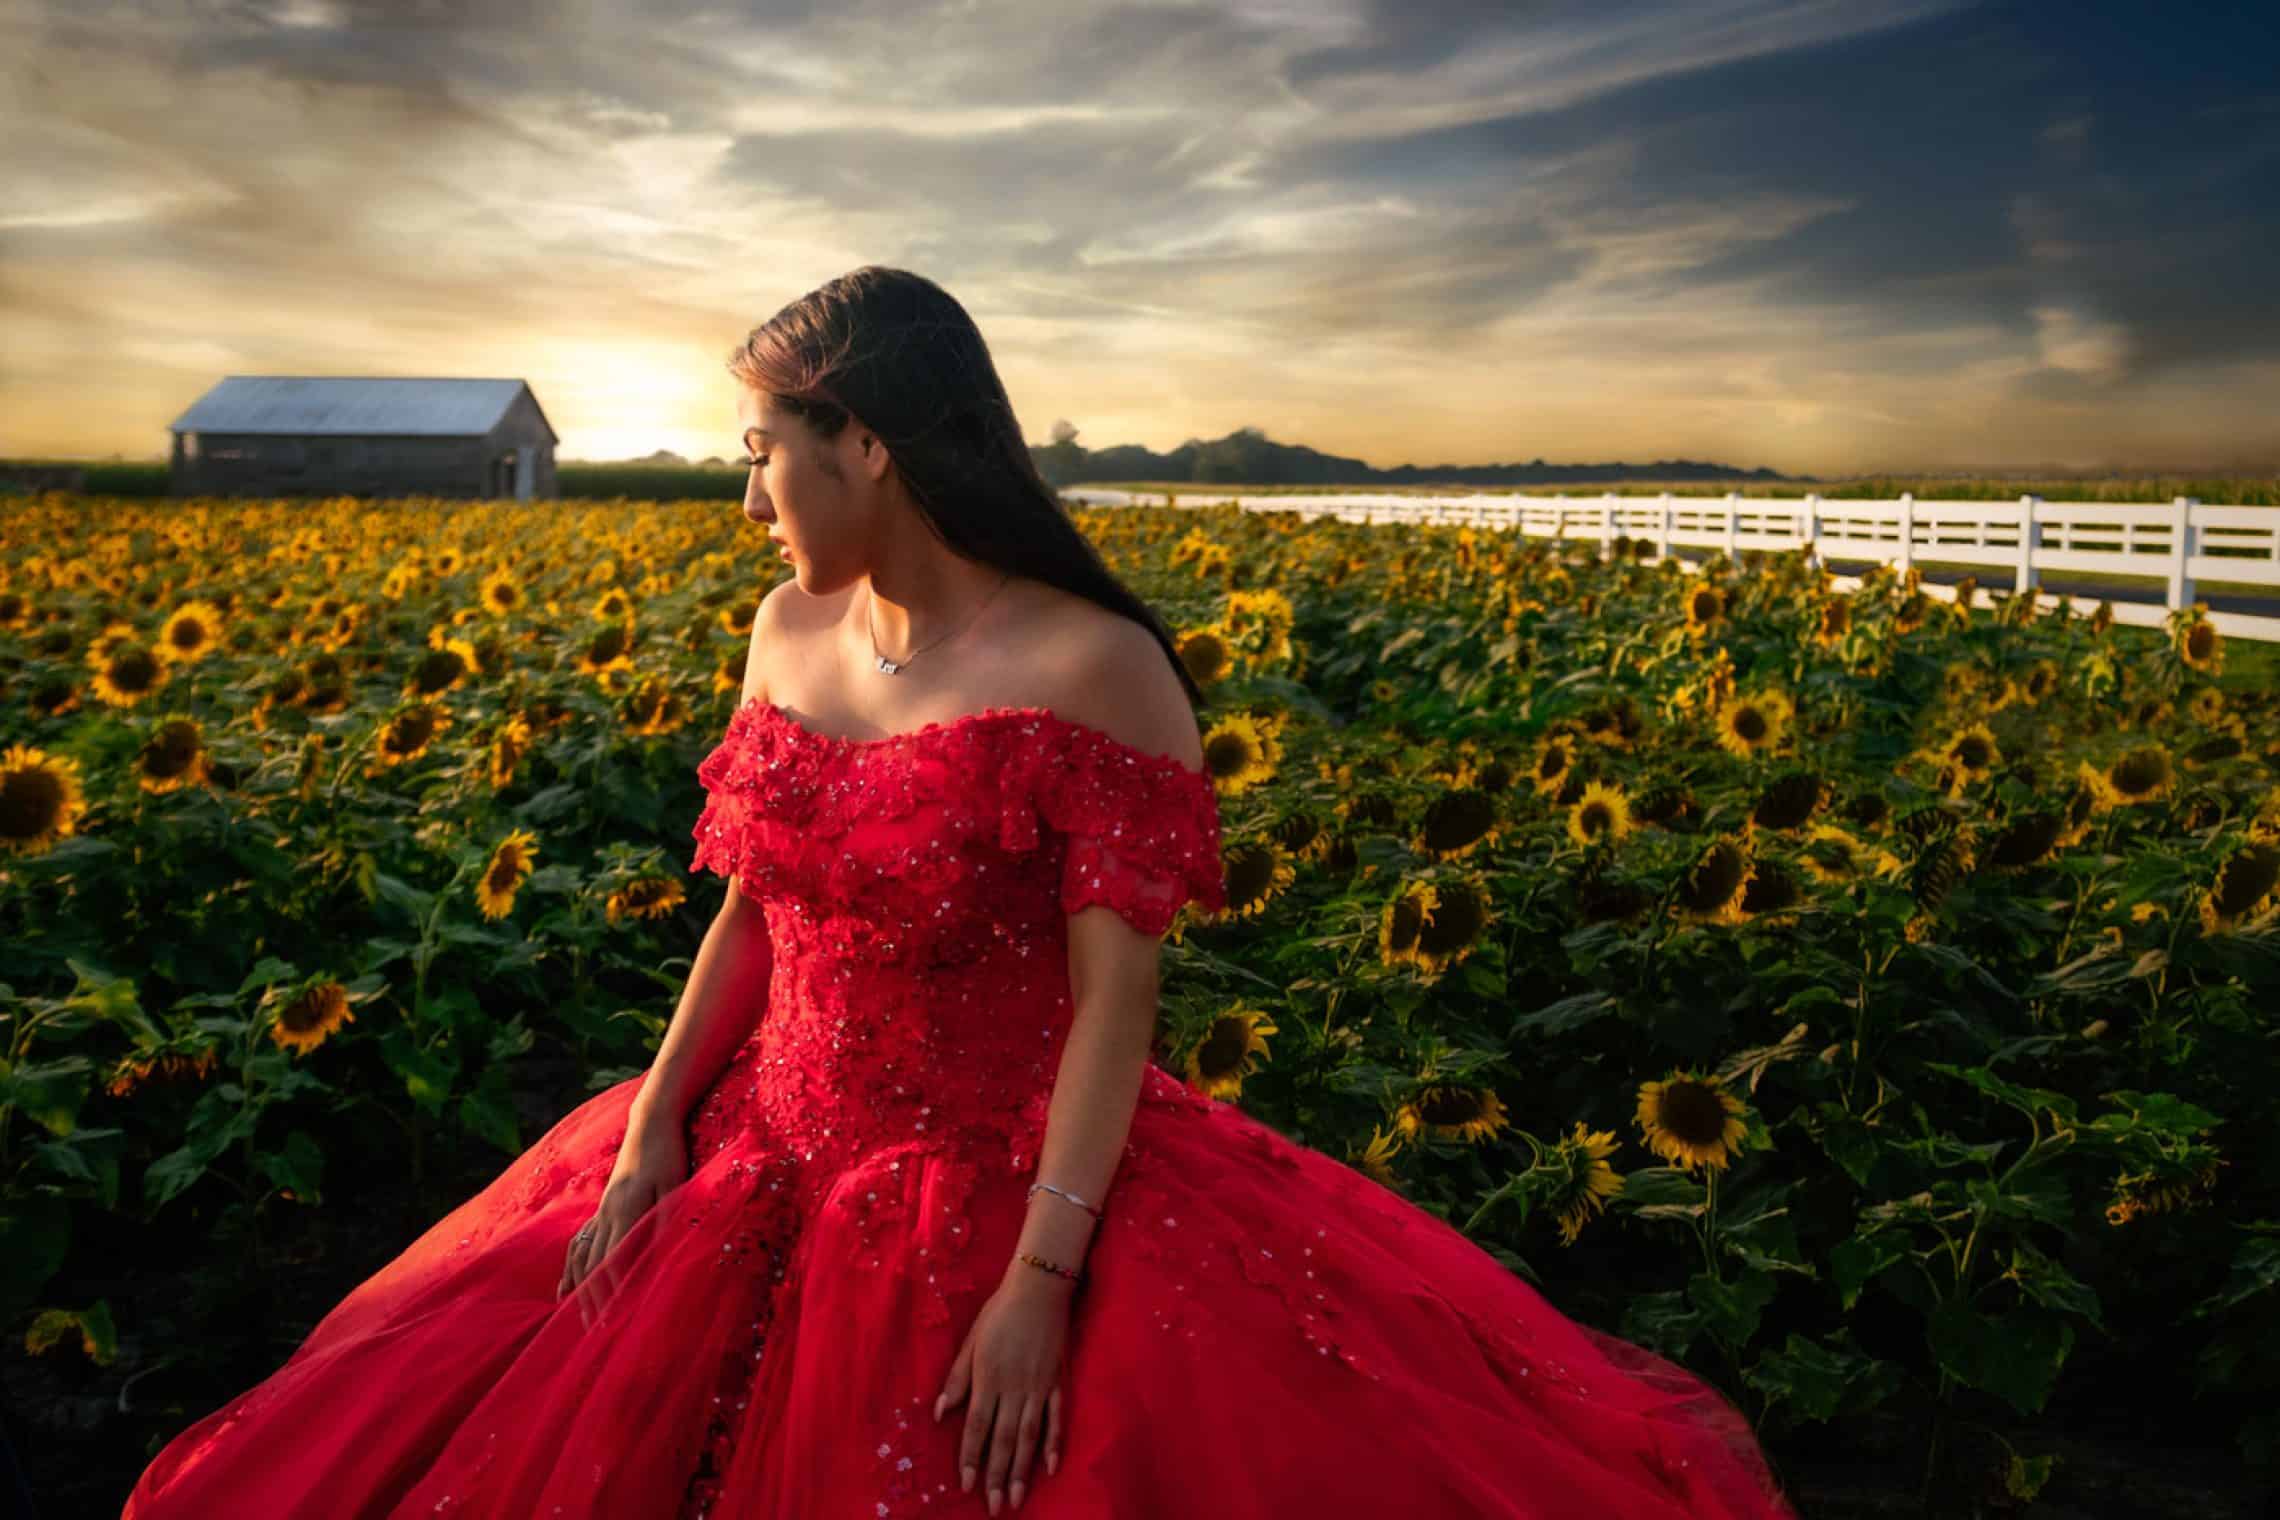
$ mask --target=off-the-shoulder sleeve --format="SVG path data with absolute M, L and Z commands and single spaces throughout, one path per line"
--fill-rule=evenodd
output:
M 1094 903 L 1105 903 L 1144 933 L 1162 934 L 1184 903 L 1193 899 L 1215 913 L 1226 907 L 1217 794 L 1207 769 L 1190 769 L 1174 757 L 1146 752 L 1084 725 L 1064 725 L 1041 760 L 1034 798 L 1039 817 L 1067 840 L 1060 892 L 1063 911 L 1073 914 Z

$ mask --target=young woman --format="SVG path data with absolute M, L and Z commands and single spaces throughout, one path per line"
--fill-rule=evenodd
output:
M 729 883 L 651 1068 L 589 1100 L 330 1312 L 270 1379 L 181 1433 L 144 1472 L 123 1517 L 781 1517 L 1030 1514 L 1075 1517 L 1731 1517 L 1791 1516 L 1740 1413 L 1676 1365 L 1567 1319 L 1463 1234 L 1352 1168 L 1187 1087 L 1152 1061 L 1160 937 L 1186 902 L 1223 909 L 1219 817 L 1186 675 L 1162 622 L 1106 569 L 1036 472 L 983 340 L 959 303 L 918 275 L 866 266 L 785 307 L 731 358 L 752 471 L 744 505 L 795 567 L 755 617 L 742 700 L 703 764 L 694 863 Z

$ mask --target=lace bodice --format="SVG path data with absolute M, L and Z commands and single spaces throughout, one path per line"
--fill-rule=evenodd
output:
M 747 1089 L 707 1104 L 698 1125 L 766 1125 L 801 1149 L 850 1153 L 880 1140 L 1000 1134 L 1011 1144 L 1016 1168 L 1033 1159 L 1070 1015 L 1067 915 L 1105 903 L 1145 933 L 1160 934 L 1190 899 L 1215 912 L 1225 907 L 1216 794 L 1209 774 L 1038 707 L 996 707 L 876 740 L 854 740 L 808 731 L 771 702 L 745 702 L 697 771 L 709 797 L 695 827 L 694 867 L 734 879 L 765 911 L 774 956 Z

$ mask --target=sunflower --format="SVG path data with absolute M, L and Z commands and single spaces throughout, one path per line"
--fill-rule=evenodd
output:
M 2055 812 L 2032 812 L 2013 818 L 1990 845 L 1985 857 L 1985 865 L 1997 869 L 2016 870 L 2046 861 L 2062 844 L 2071 830 L 2066 814 Z
M 1673 695 L 1673 703 L 1682 714 L 1690 715 L 1697 711 L 1714 713 L 1734 696 L 1735 686 L 1733 661 L 1729 652 L 1721 645 L 1701 671 L 1696 682 L 1680 687 Z
M 2134 805 L 2156 800 L 2168 794 L 2173 783 L 2174 775 L 2170 754 L 2163 745 L 2153 744 L 2132 749 L 2113 762 L 2104 773 L 2105 787 L 2116 805 Z
M 1570 809 L 1567 821 L 1568 835 L 1580 848 L 1616 844 L 1629 835 L 1633 828 L 1625 791 L 1620 787 L 1594 781 L 1586 786 L 1582 796 Z
M 2280 844 L 2280 787 L 2275 787 L 2265 795 L 2248 825 L 2249 837 L 2253 842 L 2267 844 Z
M 1786 696 L 1768 691 L 1745 697 L 1739 696 L 1730 699 L 1719 708 L 1716 720 L 1716 736 L 1719 744 L 1737 756 L 1746 758 L 1781 747 L 1793 709 Z
M 87 660 L 94 674 L 89 685 L 97 699 L 112 707 L 131 708 L 150 696 L 170 679 L 170 668 L 153 647 L 140 641 L 126 624 L 114 624 L 91 645 Z
M 2173 1166 L 2117 1175 L 2114 1185 L 2115 1194 L 2105 1213 L 2108 1224 L 2118 1227 L 2142 1216 L 2192 1208 L 2215 1183 L 2217 1168 L 2225 1163 L 2207 1158 L 2196 1166 L 2180 1167 Z M 2193 1148 L 2206 1152 L 2207 1146 Z
M 2196 770 L 2239 757 L 2247 752 L 2249 741 L 2245 721 L 2236 715 L 2216 721 L 2207 735 L 2184 751 L 2182 760 L 2186 768 Z
M 1698 814 L 1699 804 L 1689 788 L 1677 781 L 1661 781 L 1649 785 L 1629 807 L 1633 822 L 1660 827 L 1670 826 L 1680 819 Z
M 1562 1138 L 1538 1165 L 1555 1174 L 1554 1185 L 1545 1198 L 1546 1205 L 1556 1216 L 1563 1246 L 1572 1246 L 1590 1219 L 1604 1209 L 1607 1200 L 1621 1192 L 1625 1181 L 1606 1161 L 1620 1145 L 1613 1131 L 1593 1131 L 1578 1121 L 1569 1137 Z
M 1803 827 L 1828 803 L 1833 794 L 1833 788 L 1826 780 L 1808 771 L 1793 771 L 1778 778 L 1756 799 L 1749 816 L 1748 827 L 1753 830 L 1787 831 Z
M 1380 912 L 1379 933 L 1379 954 L 1381 963 L 1390 966 L 1415 962 L 1420 935 L 1437 902 L 1437 893 L 1432 883 L 1419 881 L 1404 884 Z
M 1371 1179 L 1388 1188 L 1396 1186 L 1396 1178 L 1391 1167 L 1392 1157 L 1402 1148 L 1399 1134 L 1374 1124 L 1370 1139 L 1359 1152 L 1349 1151 L 1348 1160 Z
M 1696 860 L 1678 886 L 1675 896 L 1675 911 L 1687 920 L 1733 922 L 1738 920 L 1738 904 L 1749 879 L 1753 862 L 1750 852 L 1737 841 L 1722 839 L 1713 842 Z
M 621 621 L 630 620 L 634 613 L 634 605 L 629 595 L 620 587 L 609 587 L 590 607 L 590 617 L 605 621 Z
M 2182 621 L 2175 637 L 2175 648 L 2180 659 L 2189 667 L 2205 675 L 2213 675 L 2221 672 L 2224 655 L 2224 642 L 2222 636 L 2204 611 Z
M 1902 869 L 1900 859 L 1885 849 L 1868 845 L 1847 831 L 1832 825 L 1818 824 L 1811 826 L 1797 860 L 1808 875 L 1823 884 L 1845 884 L 1870 875 L 1889 878 Z
M 2000 750 L 1994 735 L 1986 725 L 1973 723 L 1952 734 L 1939 753 L 1939 757 L 1945 764 L 1953 766 L 1965 784 L 1984 779 L 2001 759 Z
M 2061 847 L 2070 847 L 2081 842 L 2094 818 L 2118 805 L 2119 799 L 2108 782 L 2105 772 L 2085 760 L 2078 763 L 2075 782 L 2064 809 L 2067 829 L 2058 842 Z
M 2270 906 L 2280 885 L 2280 847 L 2253 843 L 2236 850 L 2222 862 L 2211 886 L 2201 894 L 2199 909 L 2204 931 L 2213 936 L 2254 917 Z
M 510 784 L 523 757 L 529 753 L 533 743 L 533 732 L 528 722 L 519 714 L 509 714 L 499 725 L 489 745 L 487 755 L 489 780 L 495 791 L 504 789 Z
M 1240 1008 L 1217 1016 L 1185 1061 L 1184 1074 L 1188 1085 L 1210 1097 L 1232 1100 L 1239 1097 L 1243 1081 L 1270 1054 L 1265 1037 L 1278 1032 L 1268 1013 L 1254 1009 Z
M 1281 768 L 1284 747 L 1278 736 L 1278 725 L 1250 712 L 1230 711 L 1216 720 L 1201 736 L 1202 755 L 1215 789 L 1222 795 L 1235 796 L 1273 780 Z
M 192 600 L 179 607 L 162 626 L 155 648 L 158 657 L 172 664 L 184 664 L 197 661 L 212 652 L 219 638 L 221 614 L 211 603 L 201 600 Z
M 1727 614 L 1727 600 L 1725 592 L 1718 585 L 1698 583 L 1688 589 L 1685 601 L 1685 626 L 1690 635 L 1698 638 L 1707 633 Z
M 1574 761 L 1574 749 L 1566 734 L 1549 734 L 1538 743 L 1531 765 L 1531 782 L 1537 794 L 1556 796 L 1567 784 Z
M 1445 879 L 1433 884 L 1434 905 L 1418 933 L 1412 959 L 1419 969 L 1427 975 L 1438 975 L 1452 964 L 1470 957 L 1491 921 L 1489 894 L 1480 886 L 1460 879 Z
M 1400 1105 L 1395 1115 L 1396 1131 L 1410 1144 L 1425 1136 L 1463 1143 L 1477 1143 L 1491 1139 L 1510 1124 L 1503 1103 L 1492 1090 L 1469 1085 L 1425 1081 L 1412 1096 Z
M 496 919 L 511 913 L 518 889 L 532 871 L 536 837 L 528 831 L 517 830 L 512 832 L 495 847 L 476 885 L 477 902 L 484 917 Z
M 2087 620 L 2089 630 L 2093 637 L 2103 636 L 2112 626 L 2115 619 L 2111 600 L 2102 600 Z
M 1254 837 L 1225 847 L 1223 863 L 1227 906 L 1218 916 L 1192 902 L 1181 910 L 1181 917 L 1212 922 L 1261 916 L 1297 879 L 1296 855 L 1272 837 Z M 1319 859 L 1330 841 L 1326 832 L 1320 836 L 1323 848 L 1308 849 L 1306 856 Z M 1171 942 L 1182 943 L 1176 927 Z
M 1745 922 L 1784 912 L 1799 906 L 1802 895 L 1796 879 L 1776 862 L 1769 859 L 1754 860 L 1742 891 L 1729 909 L 1737 921 Z
M 374 743 L 376 769 L 384 769 L 416 760 L 425 753 L 432 741 L 451 726 L 450 715 L 439 703 L 419 702 L 402 707 L 384 723 Z
M 1626 694 L 1583 713 L 1579 720 L 1582 737 L 1591 742 L 1628 752 L 1644 731 L 1645 723 L 1637 704 Z
M 1898 602 L 1893 613 L 1892 625 L 1895 632 L 1902 634 L 1911 633 L 1923 626 L 1929 614 L 1932 605 L 1930 599 L 1918 590 L 1910 589 Z
M 279 1047 L 303 1055 L 319 1046 L 344 1023 L 354 1021 L 345 986 L 333 980 L 317 978 L 305 982 L 277 999 L 278 1012 L 268 1031 L 271 1039 Z
M 2027 705 L 2038 705 L 2058 690 L 2061 679 L 2061 673 L 2055 661 L 2046 658 L 2037 660 L 2030 665 L 2018 683 L 2020 695 Z
M 575 666 L 583 675 L 596 676 L 609 669 L 630 669 L 632 665 L 631 651 L 633 640 L 633 631 L 629 623 L 615 622 L 603 624 L 590 635 L 580 649 Z
M 2226 716 L 2226 697 L 2222 689 L 2215 686 L 2204 686 L 2196 691 L 2187 703 L 2186 710 L 2195 723 L 2205 728 L 2219 725 Z
M 660 918 L 685 901 L 685 892 L 679 880 L 667 876 L 649 875 L 635 878 L 611 893 L 605 903 L 606 922 L 615 925 L 628 916 L 646 919 Z
M 34 855 L 46 853 L 60 839 L 74 834 L 84 805 L 76 759 L 21 745 L 12 745 L 0 757 L 0 853 Z
M 1817 625 L 1811 641 L 1821 648 L 1831 648 L 1841 643 L 1850 629 L 1850 599 L 1842 595 L 1828 595 L 1820 601 L 1817 611 Z
M 482 607 L 495 616 L 504 616 L 521 608 L 525 601 L 525 593 L 521 581 L 509 567 L 501 566 L 484 578 L 480 584 L 478 595 Z
M 479 667 L 475 650 L 469 642 L 461 639 L 446 639 L 440 646 L 427 650 L 414 665 L 403 689 L 404 696 L 419 698 L 433 697 L 461 686 Z
M 1747 1133 L 1744 1104 L 1725 1089 L 1723 1078 L 1680 1070 L 1659 1081 L 1646 1081 L 1639 1086 L 1636 1119 L 1651 1151 L 1683 1169 L 1724 1169 Z
M 1206 687 L 1225 678 L 1234 666 L 1234 653 L 1222 629 L 1213 624 L 1184 630 L 1174 645 L 1180 662 L 1198 686 Z
M 188 715 L 174 714 L 159 722 L 138 751 L 136 762 L 138 785 L 147 793 L 162 794 L 205 783 L 210 773 L 210 759 L 199 723 Z

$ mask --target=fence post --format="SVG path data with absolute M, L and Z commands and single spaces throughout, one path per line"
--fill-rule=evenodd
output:
M 1799 536 L 1809 564 L 1819 568 L 1822 564 L 1819 548 L 1819 498 L 1817 493 L 1807 493 L 1799 520 Z
M 1731 564 L 1738 567 L 1740 558 L 1739 541 L 1739 493 L 1730 491 L 1726 496 L 1726 556 Z
M 1555 525 L 1554 542 L 1564 542 L 1567 519 L 1567 513 L 1565 493 L 1555 493 L 1554 521 Z
M 1664 491 L 1660 499 L 1660 517 L 1657 550 L 1658 560 L 1670 558 L 1673 550 L 1674 512 L 1671 492 Z
M 1600 506 L 1600 557 L 1603 562 L 1613 558 L 1613 543 L 1615 535 L 1616 497 L 1612 491 L 1603 494 Z
M 2189 561 L 2195 550 L 2196 526 L 2191 511 L 2200 504 L 2193 498 L 2178 495 L 2172 502 L 2171 551 L 2167 596 L 2167 607 L 2173 611 L 2190 606 L 2195 597 L 2195 584 L 2189 568 Z
M 1912 568 L 1913 555 L 1914 501 L 1912 491 L 1902 491 L 1899 501 L 1897 568 L 1903 579 Z
M 2039 570 L 2034 559 L 2042 544 L 2042 530 L 2037 510 L 2042 501 L 2039 496 L 2030 494 L 2020 497 L 2021 519 L 2019 532 L 2014 590 L 2018 594 L 2033 594 L 2039 585 Z

